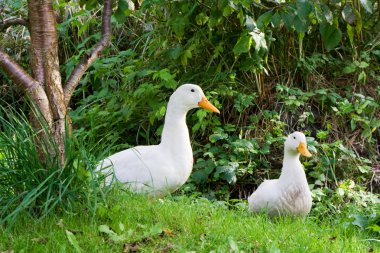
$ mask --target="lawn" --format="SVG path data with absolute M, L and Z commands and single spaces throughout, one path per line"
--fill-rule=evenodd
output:
M 10 231 L 5 231 L 4 227 L 0 228 L 0 252 L 157 252 L 307 252 L 380 252 L 378 248 L 379 243 L 375 241 L 370 241 L 371 235 L 358 229 L 347 222 L 342 222 L 343 217 L 327 217 L 323 219 L 318 219 L 312 216 L 305 219 L 293 218 L 284 218 L 272 220 L 264 215 L 250 215 L 246 210 L 246 203 L 230 205 L 224 202 L 211 202 L 207 199 L 178 196 L 169 197 L 162 199 L 150 199 L 143 196 L 127 194 L 114 194 L 108 198 L 108 205 L 99 205 L 95 219 L 85 207 L 81 212 L 75 213 L 52 214 L 44 219 L 36 220 L 25 214 L 20 216 Z

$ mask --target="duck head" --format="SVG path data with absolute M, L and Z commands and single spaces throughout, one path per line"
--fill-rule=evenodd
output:
M 192 84 L 184 84 L 177 88 L 170 98 L 170 100 L 174 102 L 176 107 L 180 107 L 184 109 L 186 111 L 196 108 L 200 107 L 208 110 L 213 112 L 220 113 L 220 111 L 213 105 L 209 102 L 205 96 L 203 91 L 198 85 Z
M 307 146 L 306 138 L 304 134 L 300 132 L 295 132 L 287 136 L 285 143 L 285 152 L 296 155 L 299 154 L 300 154 L 307 157 L 311 157 L 311 153 L 308 151 Z

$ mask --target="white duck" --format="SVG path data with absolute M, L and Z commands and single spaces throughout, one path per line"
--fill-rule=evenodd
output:
M 186 114 L 190 109 L 201 107 L 217 113 L 221 112 L 207 100 L 202 90 L 198 85 L 190 84 L 184 84 L 176 89 L 169 99 L 160 145 L 138 146 L 116 153 L 99 163 L 98 168 L 107 173 L 113 172 L 117 180 L 127 185 L 131 191 L 157 196 L 161 196 L 174 191 L 186 182 L 192 170 L 193 164 L 193 156 L 189 133 L 186 122 Z M 109 184 L 112 178 L 110 175 L 107 179 L 107 184 Z
M 284 147 L 284 155 L 282 171 L 279 179 L 271 180 L 265 180 L 248 199 L 249 207 L 249 211 L 254 212 L 267 212 L 270 216 L 283 215 L 305 216 L 310 212 L 312 204 L 311 194 L 303 167 L 299 160 L 300 154 L 307 157 L 311 157 L 311 153 L 307 150 L 306 138 L 304 134 L 300 132 L 294 132 L 287 137 Z

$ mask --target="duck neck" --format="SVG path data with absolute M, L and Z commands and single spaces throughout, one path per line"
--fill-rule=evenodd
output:
M 183 108 L 175 106 L 169 101 L 165 118 L 165 121 L 163 129 L 161 141 L 161 145 L 171 150 L 174 150 L 176 153 L 184 150 L 191 150 L 191 147 L 189 133 L 186 123 L 186 117 L 187 111 Z
M 286 180 L 286 182 L 292 182 L 296 183 L 302 181 L 302 182 L 306 180 L 305 172 L 304 171 L 301 163 L 299 159 L 300 159 L 300 154 L 297 152 L 292 152 L 288 150 L 284 150 L 284 154 L 282 171 L 281 173 L 280 180 Z

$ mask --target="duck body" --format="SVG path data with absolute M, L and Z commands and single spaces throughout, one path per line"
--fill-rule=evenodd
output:
M 300 154 L 310 157 L 311 155 L 306 147 L 306 138 L 301 132 L 296 132 L 290 135 L 289 135 L 284 148 L 284 157 L 282 171 L 280 177 L 274 180 L 265 180 L 248 199 L 249 205 L 249 211 L 254 212 L 266 212 L 270 216 L 286 215 L 305 216 L 310 212 L 312 204 L 312 199 L 305 173 L 302 165 L 299 159 Z
M 131 191 L 141 193 L 157 196 L 162 196 L 174 191 L 186 182 L 191 173 L 193 165 L 193 154 L 191 146 L 189 132 L 186 123 L 186 114 L 191 108 L 201 107 L 218 112 L 220 112 L 208 102 L 199 86 L 191 84 L 186 84 L 179 87 L 170 98 L 167 109 L 161 141 L 160 145 L 139 146 L 118 152 L 103 160 L 98 166 L 98 168 L 105 168 L 105 172 L 114 174 L 116 180 L 126 185 Z M 107 178 L 107 184 L 111 184 L 112 178 L 111 176 Z

